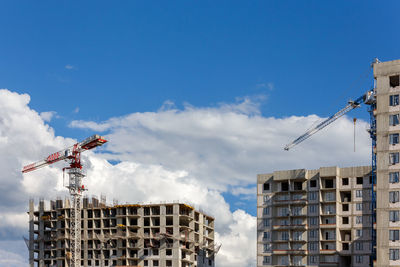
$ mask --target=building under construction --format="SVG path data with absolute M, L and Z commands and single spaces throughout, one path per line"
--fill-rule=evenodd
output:
M 322 168 L 318 171 L 293 170 L 258 176 L 258 266 L 285 266 L 289 265 L 312 266 L 374 266 L 379 267 L 400 266 L 400 133 L 400 60 L 381 62 L 376 59 L 373 64 L 374 85 L 373 89 L 354 101 L 350 101 L 346 107 L 314 127 L 285 147 L 286 150 L 303 141 L 335 120 L 363 103 L 369 105 L 370 123 L 369 131 L 372 142 L 370 175 L 366 172 L 355 175 L 345 169 L 330 169 Z M 365 193 L 358 188 L 359 180 L 369 193 L 364 197 Z M 350 221 L 350 216 L 344 212 L 348 212 L 356 219 Z M 360 193 L 362 197 L 362 202 L 357 202 Z M 301 226 L 292 223 L 302 221 Z M 364 183 L 367 175 L 369 183 Z M 280 211 L 289 211 L 286 215 Z M 353 228 L 345 229 L 350 224 Z M 361 217 L 360 212 L 365 213 Z
M 373 218 L 371 166 L 342 168 L 334 167 L 325 167 L 315 170 L 307 170 L 303 169 L 283 171 L 278 171 L 268 174 L 258 174 L 257 191 L 258 207 L 257 217 L 258 221 L 257 256 L 257 266 L 325 266 L 329 267 L 370 266 L 370 256 L 372 252 L 372 236 Z
M 184 203 L 146 204 L 107 205 L 105 199 L 99 200 L 95 198 L 84 198 L 81 214 L 81 266 L 128 266 L 193 267 L 204 267 L 215 266 L 214 256 L 218 249 L 214 242 L 214 218 Z M 50 207 L 46 207 L 44 201 L 40 201 L 36 211 L 33 200 L 30 201 L 29 212 L 29 260 L 30 266 L 49 267 L 70 267 L 70 213 L 71 207 L 68 198 L 64 201 L 60 200 L 50 201 Z

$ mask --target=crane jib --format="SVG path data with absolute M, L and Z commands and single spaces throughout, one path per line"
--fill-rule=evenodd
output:
M 327 126 L 332 123 L 336 120 L 344 115 L 348 112 L 356 108 L 357 108 L 363 103 L 370 105 L 376 102 L 374 92 L 372 91 L 368 91 L 367 93 L 353 101 L 349 101 L 347 105 L 342 109 L 325 120 L 320 123 L 316 126 L 308 130 L 302 135 L 284 147 L 284 150 L 288 151 L 290 148 L 302 142 L 307 139 L 314 134 Z
M 60 159 L 61 155 L 61 153 L 59 152 L 55 152 L 57 153 L 54 153 L 47 157 L 46 161 L 50 163 L 51 162 L 53 162 Z

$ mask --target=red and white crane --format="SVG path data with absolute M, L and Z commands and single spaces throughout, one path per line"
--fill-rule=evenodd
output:
M 62 170 L 67 170 L 69 175 L 69 183 L 67 187 L 70 193 L 72 201 L 71 216 L 70 229 L 71 227 L 70 251 L 71 255 L 70 264 L 71 267 L 76 267 L 81 266 L 81 199 L 82 191 L 86 190 L 82 184 L 82 178 L 85 176 L 82 172 L 81 153 L 87 150 L 89 150 L 102 145 L 108 141 L 103 137 L 98 135 L 94 135 L 88 138 L 87 138 L 81 142 L 77 143 L 70 147 L 52 154 L 43 160 L 24 166 L 22 170 L 23 173 L 27 173 L 35 170 L 63 160 L 67 161 L 70 167 L 66 167 Z

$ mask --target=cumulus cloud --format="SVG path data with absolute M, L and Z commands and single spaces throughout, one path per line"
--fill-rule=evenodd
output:
M 56 116 L 57 113 L 54 111 L 49 111 L 45 112 L 41 112 L 40 114 L 40 117 L 46 122 L 50 122 L 53 117 Z
M 75 140 L 54 135 L 54 130 L 46 124 L 43 116 L 29 107 L 30 96 L 23 94 L 19 94 L 3 89 L 0 93 L 0 146 L 4 152 L 0 157 L 0 166 L 3 170 L 0 174 L 0 234 L 2 241 L 22 243 L 22 235 L 27 235 L 28 219 L 26 214 L 29 197 L 50 199 L 67 195 L 67 191 L 63 188 L 61 167 L 62 163 L 37 170 L 23 176 L 20 171 L 23 165 L 42 159 L 53 152 L 69 146 L 76 142 Z M 111 164 L 99 154 L 89 151 L 83 158 L 88 176 L 85 180 L 85 184 L 89 189 L 91 194 L 105 194 L 110 198 L 117 198 L 121 202 L 156 202 L 177 200 L 190 203 L 217 218 L 216 230 L 225 237 L 236 234 L 237 229 L 228 227 L 239 223 L 237 218 L 231 213 L 230 208 L 219 191 L 211 188 L 202 186 L 189 169 L 182 168 L 173 170 L 164 168 L 161 164 L 149 164 L 137 162 L 133 160 L 125 160 L 115 165 Z M 11 246 L 7 247 L 0 244 L 0 255 L 8 255 L 2 258 L 0 266 L 20 266 L 27 262 L 27 253 L 19 247 Z M 227 260 L 219 266 L 243 266 L 233 265 Z M 249 255 L 244 255 L 245 258 L 254 258 L 254 251 Z
M 357 151 L 353 153 L 353 121 L 347 117 L 342 118 L 303 143 L 288 151 L 284 151 L 283 147 L 301 134 L 321 118 L 315 115 L 302 117 L 294 116 L 284 118 L 264 117 L 258 111 L 259 102 L 246 98 L 235 104 L 222 104 L 216 107 L 202 108 L 187 106 L 182 109 L 161 109 L 156 112 L 134 113 L 100 122 L 88 121 L 73 121 L 69 126 L 104 132 L 111 141 L 107 148 L 109 152 L 102 155 L 107 159 L 119 161 L 130 160 L 145 164 L 160 164 L 168 170 L 188 170 L 206 187 L 227 191 L 228 185 L 233 188 L 254 183 L 256 174 L 284 169 L 307 168 L 316 168 L 335 165 L 344 166 L 369 164 L 370 142 L 366 129 L 368 124 L 360 119 L 357 125 Z
M 255 266 L 256 248 L 256 218 L 239 209 L 232 212 L 222 193 L 229 192 L 234 195 L 249 196 L 254 189 L 257 173 L 270 172 L 281 169 L 304 168 L 316 168 L 329 165 L 351 166 L 369 163 L 369 140 L 364 130 L 368 124 L 362 121 L 358 124 L 357 153 L 352 153 L 353 121 L 346 117 L 289 152 L 283 151 L 283 146 L 297 136 L 320 117 L 314 115 L 299 117 L 276 118 L 262 116 L 260 110 L 260 98 L 239 98 L 236 103 L 222 103 L 213 107 L 196 107 L 186 104 L 183 109 L 177 109 L 172 102 L 167 102 L 156 112 L 135 113 L 109 119 L 103 122 L 85 121 L 72 121 L 71 127 L 93 130 L 103 132 L 110 141 L 101 152 L 87 152 L 83 157 L 87 172 L 85 183 L 91 195 L 105 193 L 109 198 L 117 198 L 122 202 L 154 202 L 180 200 L 195 205 L 216 218 L 216 240 L 223 244 L 217 256 L 217 265 L 224 267 Z M 0 154 L 0 222 L 0 235 L 2 240 L 18 240 L 27 228 L 24 224 L 29 196 L 50 199 L 68 194 L 62 184 L 61 165 L 41 169 L 23 176 L 20 171 L 22 165 L 39 160 L 47 155 L 73 144 L 76 140 L 55 135 L 42 116 L 29 107 L 30 96 L 0 89 L 0 147 L 4 153 Z M 26 254 L 0 245 L 0 255 L 6 251 L 17 254 L 11 260 L 25 259 Z M 109 161 L 119 163 L 110 165 Z

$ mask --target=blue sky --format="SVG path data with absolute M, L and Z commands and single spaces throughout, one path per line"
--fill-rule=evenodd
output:
M 3 87 L 22 92 L 29 92 L 32 97 L 31 106 L 39 110 L 56 110 L 61 115 L 69 117 L 75 108 L 79 107 L 79 118 L 103 120 L 111 116 L 121 115 L 135 111 L 157 110 L 165 100 L 171 100 L 178 104 L 186 102 L 196 106 L 206 106 L 220 102 L 233 101 L 236 97 L 261 94 L 269 94 L 266 105 L 261 109 L 263 113 L 279 117 L 315 113 L 327 116 L 336 108 L 327 109 L 328 103 L 335 102 L 362 94 L 361 87 L 369 85 L 369 81 L 349 90 L 349 86 L 359 77 L 368 73 L 368 66 L 374 57 L 389 60 L 400 57 L 396 44 L 400 40 L 395 31 L 399 23 L 396 18 L 399 5 L 396 1 L 381 3 L 374 1 L 331 2 L 323 1 L 208 1 L 178 1 L 172 2 L 120 1 L 116 3 L 101 1 L 72 2 L 68 1 L 14 2 L 1 2 L 1 19 L 0 70 Z M 266 84 L 273 84 L 274 90 L 270 91 Z M 72 65 L 73 69 L 65 69 L 65 65 Z
M 96 131 L 101 123 L 105 123 L 103 134 L 115 137 L 138 138 L 147 144 L 153 144 L 156 139 L 166 142 L 153 150 L 134 146 L 138 153 L 117 147 L 107 147 L 108 159 L 112 163 L 127 161 L 139 162 L 143 164 L 159 164 L 172 172 L 179 169 L 179 160 L 173 162 L 163 157 L 172 149 L 167 144 L 174 144 L 175 140 L 211 140 L 209 149 L 219 148 L 210 154 L 192 145 L 184 146 L 168 155 L 178 159 L 184 148 L 195 150 L 181 158 L 182 169 L 200 181 L 216 182 L 209 190 L 219 190 L 232 211 L 243 209 L 252 216 L 256 215 L 255 196 L 251 195 L 257 173 L 273 171 L 277 168 L 317 168 L 320 164 L 368 164 L 369 156 L 362 153 L 362 146 L 370 141 L 360 136 L 361 148 L 357 155 L 352 154 L 343 162 L 334 157 L 321 160 L 320 153 L 311 154 L 304 150 L 297 152 L 309 156 L 309 160 L 288 160 L 293 164 L 282 165 L 287 154 L 281 154 L 282 161 L 272 164 L 265 160 L 253 165 L 230 164 L 229 158 L 233 162 L 244 162 L 243 158 L 260 153 L 253 161 L 272 151 L 247 150 L 238 143 L 235 149 L 219 145 L 223 128 L 213 128 L 215 120 L 206 125 L 178 124 L 184 118 L 223 118 L 237 122 L 247 116 L 244 125 L 256 131 L 259 136 L 284 136 L 271 142 L 282 148 L 289 139 L 285 135 L 301 135 L 303 128 L 289 133 L 290 116 L 303 116 L 306 122 L 330 115 L 344 106 L 349 99 L 358 97 L 373 86 L 371 63 L 375 57 L 386 61 L 400 58 L 400 42 L 398 12 L 400 5 L 397 1 L 238 1 L 2 1 L 0 6 L 0 88 L 30 96 L 29 109 L 38 112 L 54 111 L 56 115 L 48 123 L 58 136 L 82 139 Z M 367 120 L 367 114 L 364 108 L 352 112 L 341 124 L 351 136 L 342 143 L 352 144 L 351 116 Z M 220 181 L 205 171 L 209 165 L 203 158 L 212 157 L 208 163 L 220 162 L 226 169 L 215 166 L 212 170 L 225 176 Z M 195 137 L 196 129 L 209 129 L 214 135 Z M 172 131 L 180 126 L 184 129 L 192 129 L 185 138 Z M 167 100 L 176 113 L 161 112 Z M 254 135 L 238 131 L 227 143 L 240 137 Z M 140 128 L 131 127 L 124 118 L 134 113 L 138 115 L 129 121 Z M 154 124 L 169 123 L 174 127 L 157 128 Z M 315 136 L 317 144 L 331 136 Z M 86 126 L 72 126 L 74 120 Z M 235 120 L 228 116 L 230 111 L 236 114 Z M 269 123 L 265 129 L 258 121 Z M 234 122 L 226 129 L 236 129 Z M 147 134 L 154 139 L 140 139 Z M 165 149 L 163 156 L 156 152 Z M 154 125 L 146 125 L 153 118 Z M 124 134 L 129 131 L 134 132 L 131 136 Z M 325 149 L 331 153 L 331 146 Z

